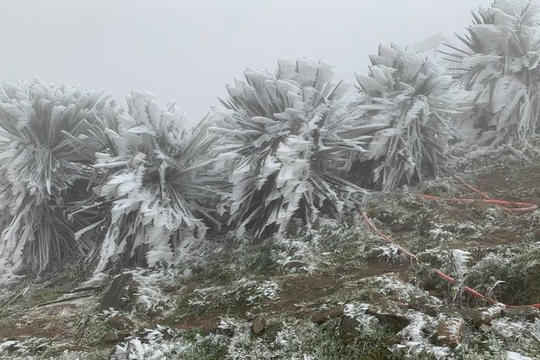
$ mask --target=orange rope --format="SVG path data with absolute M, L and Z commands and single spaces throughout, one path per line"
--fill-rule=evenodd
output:
M 513 213 L 525 213 L 532 212 L 538 209 L 538 205 L 531 203 L 523 202 L 509 201 L 494 199 L 484 198 L 486 199 L 462 198 L 444 198 L 423 194 L 419 194 L 419 196 L 428 200 L 432 200 L 450 202 L 468 203 L 481 202 L 497 205 L 502 209 L 508 212 Z
M 475 192 L 481 195 L 483 198 L 488 199 L 490 198 L 488 194 L 483 192 L 478 189 L 467 183 L 456 175 L 453 177 L 465 186 L 474 192 Z
M 532 212 L 538 209 L 540 207 L 537 204 L 525 202 L 510 201 L 495 199 L 491 199 L 488 194 L 480 190 L 469 184 L 460 178 L 456 176 L 453 177 L 466 187 L 476 193 L 482 196 L 483 199 L 467 198 L 444 198 L 430 195 L 422 194 L 417 195 L 428 200 L 451 202 L 466 203 L 478 202 L 480 201 L 485 203 L 497 205 L 502 209 L 510 213 L 525 213 Z
M 522 213 L 535 211 L 538 207 L 538 205 L 524 202 L 516 202 L 493 199 L 490 199 L 488 195 L 484 193 L 456 177 L 457 180 L 473 191 L 481 195 L 485 199 L 450 199 L 427 195 L 419 195 L 422 197 L 429 200 L 435 200 L 453 202 L 472 202 L 481 201 L 499 206 L 506 211 L 514 213 Z M 420 263 L 421 263 L 417 256 L 404 247 L 396 244 L 393 240 L 378 229 L 369 218 L 365 212 L 358 206 L 358 210 L 366 224 L 378 235 L 386 242 L 392 244 L 397 245 L 399 250 L 408 258 Z M 463 290 L 478 298 L 488 301 L 489 305 L 502 304 L 489 298 L 473 289 L 469 287 L 465 286 Z M 437 269 L 433 269 L 436 275 L 446 281 L 451 283 L 456 282 L 454 278 Z M 532 307 L 540 309 L 540 303 L 535 304 L 521 306 Z M 506 307 L 518 307 L 520 306 L 503 304 Z

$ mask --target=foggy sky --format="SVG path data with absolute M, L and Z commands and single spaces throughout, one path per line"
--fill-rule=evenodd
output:
M 225 85 L 240 77 L 245 67 L 275 70 L 277 57 L 322 59 L 334 65 L 338 77 L 353 81 L 355 73 L 367 73 L 368 55 L 376 52 L 379 43 L 412 46 L 440 32 L 452 41 L 454 32 L 463 33 L 471 21 L 471 10 L 490 6 L 491 0 L 210 0 L 0 0 L 0 81 L 7 82 L 38 77 L 49 83 L 81 84 L 86 88 L 101 89 L 120 101 L 132 89 L 154 92 L 162 106 L 173 98 L 188 115 L 189 123 L 197 123 L 217 101 L 218 96 L 225 96 Z

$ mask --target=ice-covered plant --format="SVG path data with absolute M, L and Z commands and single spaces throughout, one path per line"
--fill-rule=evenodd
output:
M 357 97 L 347 84 L 341 83 L 337 86 L 332 84 L 333 70 L 327 63 L 303 59 L 294 62 L 280 58 L 277 73 L 249 69 L 244 72 L 245 82 L 237 80 L 234 85 L 226 87 L 230 95 L 228 100 L 222 101 L 223 107 L 214 109 L 213 118 L 215 123 L 211 130 L 222 136 L 216 151 L 219 167 L 225 169 L 233 190 L 220 209 L 230 216 L 229 224 L 235 224 L 240 234 L 246 229 L 251 230 L 256 237 L 284 230 L 292 217 L 296 216 L 309 226 L 320 212 L 336 216 L 344 207 L 351 206 L 361 198 L 365 191 L 344 179 L 344 175 L 351 165 L 350 158 L 366 152 L 365 148 L 372 132 L 382 126 L 375 124 L 363 124 L 358 121 Z
M 360 186 L 385 190 L 391 190 L 401 185 L 440 175 L 448 160 L 446 152 L 447 142 L 451 130 L 449 126 L 449 116 L 456 110 L 454 105 L 455 97 L 449 90 L 452 85 L 452 78 L 446 74 L 443 68 L 423 55 L 407 49 L 402 49 L 394 44 L 390 47 L 380 45 L 378 55 L 372 55 L 369 76 L 356 76 L 362 91 L 368 98 L 359 107 L 366 112 L 362 120 L 368 123 L 387 124 L 385 128 L 377 132 L 366 153 L 358 160 L 353 168 L 352 176 Z
M 471 253 L 469 252 L 457 249 L 452 250 L 450 255 L 455 274 L 457 290 L 454 297 L 454 301 L 456 301 L 458 295 L 461 295 L 463 289 L 466 277 L 469 271 L 468 264 L 471 258 Z
M 207 213 L 206 202 L 212 195 L 212 180 L 205 170 L 207 151 L 215 137 L 206 134 L 203 125 L 190 132 L 183 130 L 183 115 L 173 103 L 163 110 L 159 107 L 151 94 L 134 92 L 127 99 L 128 111 L 112 113 L 102 118 L 94 130 L 106 147 L 106 152 L 97 153 L 94 167 L 104 179 L 95 190 L 98 196 L 93 206 L 109 209 L 109 215 L 103 220 L 107 230 L 98 255 L 99 261 L 95 270 L 96 274 L 112 268 L 117 271 L 124 267 L 149 266 L 173 261 L 176 252 L 188 237 L 203 237 L 207 227 L 201 219 Z
M 477 14 L 473 13 L 474 18 L 473 23 L 468 29 L 468 34 L 458 38 L 466 45 L 465 49 L 452 46 L 447 58 L 455 63 L 459 71 L 456 77 L 461 88 L 472 93 L 472 109 L 468 111 L 461 121 L 461 126 L 470 136 L 472 140 L 483 145 L 497 145 L 507 143 L 517 139 L 526 139 L 538 130 L 540 111 L 540 41 L 539 24 L 540 7 L 536 1 L 524 0 L 495 0 L 491 8 L 479 10 Z
M 77 142 L 83 139 L 90 144 L 95 144 L 95 140 L 88 133 L 88 129 L 95 120 L 97 114 L 110 104 L 104 99 L 100 100 L 100 93 L 69 86 L 54 87 L 37 80 L 30 84 L 23 82 L 16 85 L 4 84 L 0 89 L 0 202 L 0 271 L 43 271 L 53 265 L 57 265 L 74 256 L 83 255 L 86 249 L 81 242 L 75 242 L 74 233 L 87 225 L 87 219 L 82 216 L 69 217 L 68 213 L 73 203 L 87 195 L 86 186 L 92 173 L 90 166 L 94 158 L 93 151 Z

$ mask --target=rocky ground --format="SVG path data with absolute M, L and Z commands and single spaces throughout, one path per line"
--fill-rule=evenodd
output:
M 410 261 L 400 253 L 396 245 L 386 244 L 364 224 L 358 214 L 350 214 L 337 221 L 320 221 L 312 230 L 294 225 L 286 236 L 259 243 L 228 236 L 199 245 L 180 266 L 159 270 L 133 270 L 111 280 L 105 287 L 80 287 L 87 275 L 82 265 L 71 265 L 61 273 L 17 279 L 0 291 L 0 359 L 371 359 L 540 359 L 540 312 L 526 305 L 540 302 L 540 211 L 514 215 L 481 200 L 469 203 L 455 203 L 426 200 L 418 194 L 427 194 L 447 198 L 470 198 L 479 196 L 450 176 L 396 192 L 371 196 L 364 208 L 376 226 L 398 244 L 411 250 L 423 262 Z M 496 152 L 464 151 L 455 167 L 460 177 L 495 198 L 526 201 L 540 204 L 540 155 L 538 143 L 502 149 Z M 517 307 L 493 306 L 462 291 L 465 284 L 494 299 Z M 457 280 L 449 284 L 434 275 L 433 268 L 442 270 Z

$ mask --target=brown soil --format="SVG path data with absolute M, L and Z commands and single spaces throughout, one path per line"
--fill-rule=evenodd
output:
M 46 306 L 29 308 L 14 313 L 0 319 L 0 340 L 5 339 L 16 339 L 34 337 L 38 338 L 57 339 L 71 338 L 76 336 L 77 332 L 76 322 L 88 309 L 84 304 L 65 303 Z
M 540 204 L 540 166 L 535 165 L 519 169 L 506 168 L 499 170 L 495 170 L 479 177 L 477 181 L 478 186 L 481 190 L 486 192 L 492 197 L 497 197 L 505 200 L 522 201 Z
M 331 296 L 344 289 L 347 285 L 361 279 L 393 273 L 403 272 L 410 266 L 406 263 L 391 267 L 385 262 L 375 262 L 367 266 L 352 268 L 340 268 L 334 269 L 330 272 L 323 272 L 312 274 L 303 274 L 272 277 L 265 279 L 277 282 L 280 286 L 279 298 L 274 300 L 266 299 L 256 306 L 238 309 L 234 315 L 247 320 L 254 315 L 261 313 L 270 315 L 275 314 L 294 317 L 311 316 L 318 309 L 318 305 L 326 303 Z M 198 328 L 205 329 L 213 326 L 217 318 L 231 314 L 224 309 L 215 309 L 201 317 L 186 316 L 174 319 L 164 319 L 161 323 L 185 330 Z
M 444 248 L 445 250 L 458 249 L 470 251 L 473 250 L 484 250 L 493 249 L 501 245 L 506 245 L 513 244 L 520 241 L 519 234 L 503 229 L 498 229 L 500 230 L 495 230 L 466 242 L 456 242 L 447 244 Z
M 356 268 L 336 268 L 332 273 L 322 274 L 291 276 L 286 276 L 279 279 L 272 279 L 281 284 L 280 298 L 275 301 L 267 301 L 263 304 L 264 312 L 269 313 L 276 313 L 298 317 L 312 314 L 315 310 L 310 305 L 325 303 L 329 297 L 337 293 L 347 285 L 361 279 L 392 273 L 405 271 L 408 267 L 408 264 L 404 264 L 394 267 L 389 267 L 387 263 L 381 262 L 374 262 L 368 266 L 364 266 Z

